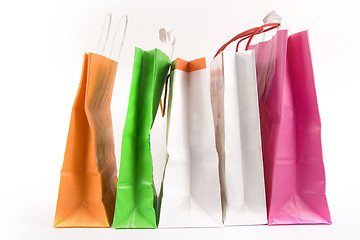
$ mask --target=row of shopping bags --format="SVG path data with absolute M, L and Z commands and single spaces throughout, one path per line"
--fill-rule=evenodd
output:
M 205 58 L 188 61 L 178 58 L 173 60 L 159 49 L 145 51 L 136 47 L 128 107 L 122 140 L 120 167 L 118 179 L 114 148 L 114 142 L 110 106 L 117 65 L 115 61 L 94 53 L 85 54 L 81 81 L 72 112 L 69 132 L 62 171 L 54 227 L 100 227 L 131 228 L 208 227 L 267 224 L 271 225 L 292 224 L 331 224 L 325 192 L 325 176 L 322 155 L 319 114 L 307 31 L 291 34 L 287 30 L 279 29 L 281 18 L 272 11 L 265 19 L 264 25 L 242 32 L 221 47 L 207 68 Z M 160 105 L 162 114 L 167 111 L 166 151 L 167 157 L 160 193 L 156 193 L 153 182 L 153 162 L 149 135 Z M 270 40 L 251 45 L 252 37 L 273 29 L 277 32 Z M 246 51 L 223 51 L 230 43 L 247 40 Z M 171 45 L 175 43 L 174 35 L 165 32 L 164 37 Z

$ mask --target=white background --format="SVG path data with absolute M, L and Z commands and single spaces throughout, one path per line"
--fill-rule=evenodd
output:
M 0 203 L 0 239 L 163 239 L 167 238 L 176 239 L 192 238 L 203 239 L 340 239 L 360 239 L 358 220 L 360 215 L 359 181 L 360 177 L 360 127 L 360 109 L 359 10 L 358 1 L 318 1 L 312 0 L 290 1 L 243 0 L 199 1 L 192 0 L 170 1 L 39 1 L 0 1 L 0 102 L 1 106 L 0 129 L 1 142 Z M 177 41 L 174 56 L 190 60 L 204 56 L 210 59 L 221 45 L 239 32 L 261 24 L 264 16 L 271 10 L 276 10 L 283 18 L 293 33 L 309 29 L 320 112 L 322 119 L 322 132 L 324 159 L 327 179 L 327 195 L 333 222 L 332 226 L 256 226 L 207 229 L 133 230 L 97 229 L 56 229 L 52 228 L 57 198 L 58 188 L 72 105 L 78 88 L 84 52 L 95 51 L 105 14 L 112 12 L 115 24 L 125 12 L 129 15 L 128 32 L 120 59 L 114 91 L 112 109 L 117 161 L 119 165 L 122 128 L 125 120 L 132 70 L 134 47 L 138 46 L 148 50 L 157 47 L 154 29 L 161 26 L 176 28 Z M 160 142 L 163 134 L 158 134 L 152 140 Z

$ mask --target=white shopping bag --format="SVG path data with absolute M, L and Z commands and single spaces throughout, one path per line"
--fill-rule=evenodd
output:
M 250 50 L 238 53 L 232 52 L 221 52 L 211 63 L 211 98 L 214 120 L 216 140 L 216 146 L 219 157 L 219 161 L 222 202 L 223 218 L 224 225 L 244 225 L 267 224 L 266 204 L 261 144 L 260 124 L 254 51 Z
M 218 165 L 218 157 L 216 151 L 214 130 L 209 87 L 210 89 L 210 81 L 206 67 L 205 57 L 189 62 L 180 59 L 176 59 L 173 64 L 171 73 L 168 115 L 167 148 L 168 158 L 165 170 L 160 197 L 162 194 L 158 228 L 177 227 L 218 227 L 222 226 L 222 220 L 220 187 Z

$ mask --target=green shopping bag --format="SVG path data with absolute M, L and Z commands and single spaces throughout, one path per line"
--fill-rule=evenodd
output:
M 156 228 L 156 195 L 153 183 L 153 172 L 152 159 L 150 145 L 150 130 L 152 126 L 156 115 L 165 81 L 170 65 L 170 61 L 168 57 L 158 49 L 146 51 L 136 47 L 135 52 L 133 72 L 126 120 L 123 133 L 120 165 L 113 227 L 118 228 Z

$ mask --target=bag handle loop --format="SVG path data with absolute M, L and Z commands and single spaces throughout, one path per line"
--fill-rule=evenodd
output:
M 271 30 L 279 27 L 280 25 L 280 23 L 268 23 L 266 24 L 265 24 L 261 26 L 253 32 L 254 33 L 250 36 L 245 49 L 248 50 L 250 45 L 251 41 L 255 35 L 262 33 L 264 33 Z M 268 29 L 265 29 L 266 28 Z
M 104 22 L 102 26 L 101 33 L 98 43 L 97 51 L 96 52 L 102 55 L 104 54 L 105 48 L 109 37 L 110 29 L 112 18 L 112 17 L 111 13 L 108 13 L 105 17 L 105 18 Z M 101 42 L 103 41 L 104 31 L 105 30 L 106 30 L 106 35 L 103 45 L 102 49 L 101 47 Z M 105 27 L 107 23 L 107 27 L 105 28 Z M 101 52 L 100 50 L 101 48 Z
M 170 76 L 170 75 L 169 73 L 166 77 L 165 83 L 164 96 L 163 100 L 164 104 L 163 106 L 161 99 L 160 100 L 160 108 L 162 117 L 166 116 L 165 115 L 166 104 L 168 88 L 168 84 Z
M 124 42 L 126 34 L 128 22 L 128 17 L 127 15 L 123 15 L 117 25 L 116 29 L 117 29 L 114 35 L 110 51 L 110 58 L 113 54 L 113 50 L 115 41 L 117 36 L 119 32 L 121 23 L 124 22 L 124 27 L 122 35 L 120 47 L 117 56 L 116 61 L 118 61 L 120 57 L 121 51 L 123 47 Z
M 172 29 L 168 31 L 164 28 L 158 29 L 159 39 L 166 47 L 168 51 L 170 47 L 170 60 L 172 59 L 174 51 L 176 40 L 175 33 L 175 29 Z M 169 72 L 166 77 L 165 83 L 164 96 L 162 101 L 160 98 L 160 104 L 159 102 L 162 117 L 166 116 L 165 115 L 167 98 L 168 87 L 171 69 L 171 67 L 169 67 Z
M 255 35 L 265 32 L 266 32 L 279 27 L 280 25 L 280 23 L 268 23 L 258 27 L 252 28 L 243 32 L 239 34 L 238 34 L 223 45 L 217 52 L 214 57 L 214 58 L 221 52 L 229 45 L 233 42 L 239 40 L 236 51 L 238 51 L 239 43 L 244 40 L 246 39 L 250 39 L 249 40 L 246 46 L 246 50 L 248 50 L 250 43 L 254 36 Z

